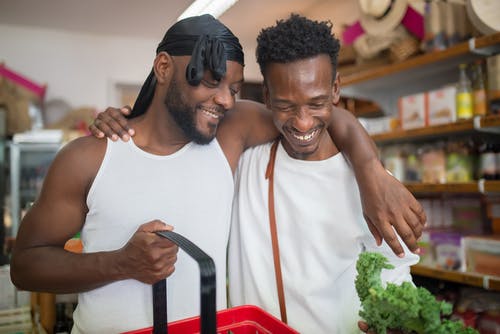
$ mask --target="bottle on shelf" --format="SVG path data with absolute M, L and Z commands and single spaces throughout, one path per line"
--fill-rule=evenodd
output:
M 488 113 L 486 88 L 485 85 L 485 79 L 483 73 L 483 64 L 482 60 L 478 60 L 472 64 L 472 81 L 473 101 L 474 115 L 484 116 Z
M 467 64 L 459 64 L 459 80 L 457 84 L 456 107 L 457 119 L 468 119 L 472 118 L 474 114 L 473 107 L 473 96 L 472 91 L 471 82 L 467 75 L 466 68 L 467 70 Z
M 483 142 L 480 148 L 479 165 L 479 176 L 486 180 L 494 180 L 496 177 L 496 156 L 493 143 L 489 142 Z

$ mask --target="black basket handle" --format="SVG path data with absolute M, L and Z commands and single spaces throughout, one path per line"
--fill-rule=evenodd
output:
M 215 264 L 211 257 L 190 241 L 181 235 L 171 231 L 157 231 L 156 234 L 160 236 L 168 239 L 175 243 L 189 255 L 198 263 L 200 272 L 200 301 L 201 305 L 200 310 L 200 334 L 216 334 L 216 279 Z M 168 333 L 167 320 L 166 279 L 165 279 L 158 282 L 153 285 L 153 334 L 164 334 Z

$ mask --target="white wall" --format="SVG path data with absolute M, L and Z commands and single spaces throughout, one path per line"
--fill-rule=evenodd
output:
M 155 53 L 156 47 L 159 41 L 153 40 L 133 38 L 126 38 L 119 36 L 102 36 L 64 31 L 0 24 L 0 62 L 4 62 L 6 66 L 40 84 L 48 84 L 46 100 L 61 99 L 69 103 L 71 107 L 76 108 L 85 106 L 103 109 L 108 106 L 119 106 L 119 101 L 116 89 L 116 83 L 142 85 L 151 68 Z M 255 60 L 255 49 L 245 50 L 246 54 L 245 78 L 250 81 L 261 82 L 261 76 Z
M 86 106 L 101 108 L 118 103 L 115 88 L 116 83 L 135 84 L 141 85 L 149 72 L 154 58 L 156 46 L 159 41 L 113 36 L 104 36 L 0 24 L 0 62 L 4 62 L 7 67 L 41 84 L 48 84 L 47 101 L 54 99 L 63 99 L 75 108 Z

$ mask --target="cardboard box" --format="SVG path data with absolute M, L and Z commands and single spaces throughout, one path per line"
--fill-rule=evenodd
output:
M 436 266 L 441 269 L 454 270 L 459 270 L 461 267 L 463 262 L 462 241 L 462 235 L 459 233 L 451 231 L 440 230 L 436 231 L 430 231 L 430 242 L 434 250 Z
M 401 126 L 404 130 L 424 127 L 428 125 L 427 113 L 426 110 L 427 106 L 426 99 L 427 98 L 425 93 L 416 94 L 402 97 L 399 100 L 399 111 Z
M 500 236 L 468 236 L 463 238 L 463 245 L 465 257 L 465 267 L 466 271 L 479 273 L 489 275 L 500 276 Z
M 427 92 L 427 105 L 428 121 L 428 125 L 434 125 L 450 123 L 456 121 L 456 86 L 448 86 L 440 89 L 435 90 Z
M 367 132 L 371 135 L 389 132 L 396 130 L 399 126 L 399 121 L 397 118 L 389 116 L 382 116 L 384 117 L 368 118 L 357 118 L 364 127 Z

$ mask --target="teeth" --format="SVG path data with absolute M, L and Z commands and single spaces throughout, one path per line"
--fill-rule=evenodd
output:
M 302 141 L 308 141 L 312 139 L 316 134 L 318 130 L 315 130 L 309 134 L 301 136 L 300 135 L 292 134 L 294 138 L 295 138 Z
M 206 115 L 213 118 L 218 119 L 220 116 L 217 114 L 206 109 L 202 108 L 201 107 L 201 111 Z

